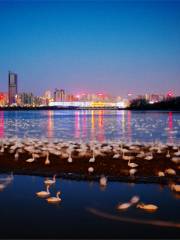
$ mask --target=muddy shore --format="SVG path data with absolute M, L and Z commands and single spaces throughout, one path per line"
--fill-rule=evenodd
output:
M 167 184 L 173 182 L 180 183 L 180 163 L 174 163 L 171 158 L 166 157 L 167 152 L 168 150 L 172 156 L 176 152 L 173 148 L 169 146 L 166 150 L 161 151 L 161 153 L 154 151 L 152 160 L 148 160 L 140 159 L 136 157 L 137 153 L 131 149 L 130 156 L 134 156 L 134 158 L 131 162 L 138 164 L 138 167 L 136 167 L 136 173 L 131 177 L 129 172 L 131 168 L 127 165 L 129 161 L 123 159 L 121 155 L 118 159 L 114 158 L 114 154 L 113 150 L 106 153 L 101 156 L 95 156 L 95 162 L 89 162 L 89 160 L 92 156 L 92 152 L 89 150 L 84 157 L 80 157 L 75 148 L 72 154 L 72 162 L 68 162 L 68 157 L 60 156 L 50 153 L 49 158 L 50 163 L 45 165 L 46 156 L 44 155 L 40 156 L 39 158 L 32 162 L 27 162 L 27 158 L 28 159 L 32 158 L 32 154 L 24 150 L 19 153 L 18 160 L 15 156 L 15 151 L 9 150 L 12 146 L 10 145 L 3 150 L 5 151 L 0 153 L 0 172 L 12 172 L 15 174 L 36 175 L 41 176 L 51 176 L 55 174 L 59 177 L 80 180 L 98 180 L 102 175 L 106 176 L 109 180 L 113 181 L 130 182 L 158 183 Z M 166 173 L 166 169 L 173 169 L 175 172 L 175 174 L 170 174 Z M 165 173 L 165 176 L 157 176 L 160 171 Z M 148 151 L 147 147 L 143 146 L 140 150 Z M 89 172 L 88 168 L 93 168 L 93 172 Z

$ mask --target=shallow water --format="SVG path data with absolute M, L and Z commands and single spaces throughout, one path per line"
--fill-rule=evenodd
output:
M 21 137 L 37 137 L 58 138 L 68 140 L 81 140 L 85 141 L 96 140 L 101 142 L 109 140 L 122 140 L 127 142 L 136 141 L 155 141 L 180 143 L 180 112 L 161 112 L 157 111 L 149 112 L 144 111 L 142 112 L 117 110 L 56 110 L 54 111 L 0 111 L 0 138 L 8 136 L 8 137 L 12 137 L 16 136 Z
M 106 189 L 100 189 L 98 182 L 73 181 L 67 180 L 57 179 L 56 183 L 50 190 L 51 194 L 55 195 L 56 191 L 60 190 L 62 201 L 60 204 L 48 204 L 45 199 L 40 199 L 34 194 L 39 191 L 44 190 L 43 177 L 23 176 L 14 176 L 14 179 L 5 189 L 0 192 L 0 210 L 1 214 L 0 223 L 0 234 L 1 238 L 10 237 L 23 238 L 32 237 L 71 238 L 76 237 L 91 238 L 89 237 L 104 238 L 164 238 L 178 238 L 180 235 L 180 228 L 174 227 L 170 227 L 156 226 L 148 224 L 130 223 L 129 222 L 109 219 L 95 214 L 88 210 L 89 208 L 116 216 L 138 220 L 153 221 L 161 220 L 167 222 L 180 223 L 180 213 L 179 206 L 180 196 L 174 194 L 167 186 L 163 186 L 151 184 L 130 184 L 114 182 L 108 183 Z M 160 207 L 155 213 L 148 213 L 133 207 L 124 212 L 120 212 L 115 208 L 119 202 L 127 202 L 133 195 L 138 195 L 143 202 L 148 203 L 154 203 Z M 0 178 L 5 177 L 4 173 Z

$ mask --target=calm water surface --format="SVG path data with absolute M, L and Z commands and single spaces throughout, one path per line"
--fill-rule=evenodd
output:
M 129 223 L 122 221 L 117 221 L 97 216 L 87 210 L 91 208 L 113 215 L 114 216 L 152 221 L 156 220 L 169 221 L 176 223 L 180 222 L 179 196 L 171 192 L 169 188 L 158 185 L 148 184 L 130 184 L 114 182 L 109 183 L 106 189 L 100 189 L 98 182 L 88 182 L 57 179 L 56 185 L 50 189 L 52 195 L 55 195 L 56 191 L 61 190 L 62 203 L 56 205 L 48 204 L 45 199 L 41 199 L 36 197 L 35 193 L 44 189 L 44 177 L 24 176 L 15 176 L 13 181 L 0 193 L 0 210 L 1 214 L 0 223 L 0 237 L 7 237 L 66 237 L 70 238 L 75 237 L 116 237 L 120 238 L 124 237 L 135 238 L 141 237 L 148 238 L 163 238 L 174 237 L 178 238 L 180 235 L 180 228 L 164 227 L 160 227 L 147 224 Z M 157 204 L 159 207 L 158 211 L 153 213 L 148 213 L 134 207 L 124 212 L 117 211 L 116 207 L 119 202 L 127 202 L 133 195 L 138 195 L 143 202 Z
M 0 112 L 0 138 L 7 136 L 10 137 L 16 136 L 21 137 L 36 137 L 59 138 L 67 140 L 78 140 L 80 139 L 84 141 L 97 140 L 102 142 L 108 140 L 122 140 L 130 142 L 133 141 L 151 141 L 174 142 L 180 142 L 180 113 L 176 112 L 145 112 L 105 110 L 84 110 L 79 111 L 69 110 L 63 110 L 57 111 L 24 111 Z
M 80 237 L 85 238 L 89 237 L 116 238 L 180 238 L 180 228 L 174 227 L 162 227 L 149 224 L 135 223 L 131 223 L 121 219 L 114 220 L 95 214 L 97 211 L 119 217 L 145 221 L 155 221 L 159 220 L 180 223 L 180 209 L 179 207 L 180 195 L 175 194 L 170 190 L 168 186 L 164 186 L 149 184 L 129 184 L 114 182 L 109 183 L 106 189 L 102 190 L 97 182 L 73 181 L 58 179 L 56 185 L 50 189 L 53 196 L 59 189 L 62 193 L 62 202 L 57 205 L 49 205 L 45 199 L 41 199 L 36 197 L 35 193 L 44 189 L 44 178 L 31 176 L 15 176 L 13 181 L 9 184 L 0 193 L 0 237 L 7 237 L 33 237 L 54 238 L 58 237 L 67 238 Z M 129 142 L 138 140 L 143 142 L 156 141 L 180 143 L 180 113 L 172 112 L 143 112 L 121 111 L 66 111 L 20 111 L 6 112 L 0 111 L 0 138 L 7 137 L 36 137 L 40 138 L 45 137 L 51 139 L 55 138 L 67 140 L 84 141 L 97 140 L 102 142 L 109 140 L 123 140 Z M 116 207 L 119 202 L 128 202 L 133 195 L 139 195 L 142 201 L 146 203 L 153 203 L 159 206 L 158 211 L 153 213 L 147 213 L 133 207 L 124 212 L 117 212 Z M 6 176 L 0 175 L 0 184 L 3 183 L 1 178 Z M 92 208 L 94 212 L 88 211 Z

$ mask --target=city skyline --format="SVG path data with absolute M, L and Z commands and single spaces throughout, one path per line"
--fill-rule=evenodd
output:
M 7 2 L 0 2 L 0 31 L 1 35 L 0 88 L 1 91 L 7 91 L 7 73 L 9 68 L 18 73 L 19 89 L 20 92 L 32 92 L 36 95 L 41 95 L 47 88 L 52 91 L 56 88 L 66 89 L 70 92 L 74 93 L 91 92 L 99 92 L 104 91 L 116 96 L 120 95 L 124 97 L 129 91 L 135 95 L 148 92 L 165 93 L 170 90 L 174 91 L 176 95 L 180 95 L 180 88 L 179 84 L 180 72 L 179 66 L 180 60 L 180 3 L 178 2 L 105 2 L 66 2 L 15 2 L 9 1 Z

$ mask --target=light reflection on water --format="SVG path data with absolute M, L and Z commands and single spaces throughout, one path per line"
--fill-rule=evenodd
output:
M 99 211 L 107 213 L 120 218 L 131 218 L 139 220 L 154 221 L 160 220 L 177 223 L 180 221 L 178 209 L 179 205 L 179 201 L 166 185 L 161 189 L 159 185 L 151 184 L 132 184 L 113 182 L 109 182 L 106 188 L 102 190 L 97 182 L 74 181 L 68 180 L 57 179 L 56 184 L 49 189 L 53 197 L 59 189 L 61 193 L 62 202 L 57 205 L 48 204 L 46 200 L 36 197 L 36 193 L 45 189 L 43 177 L 19 176 L 14 176 L 14 180 L 0 193 L 0 207 L 1 215 L 0 222 L 1 226 L 0 231 L 1 237 L 62 237 L 104 237 L 108 238 L 119 237 L 133 238 L 142 237 L 146 238 L 175 237 L 179 237 L 180 232 L 179 228 L 158 227 L 156 226 L 139 224 L 122 221 L 116 221 L 99 217 L 87 211 L 88 208 L 98 209 Z M 122 212 L 117 212 L 116 207 L 119 202 L 126 202 L 134 195 L 140 196 L 141 201 L 148 203 L 154 203 L 160 207 L 155 213 L 148 213 L 134 207 Z
M 69 140 L 75 140 L 80 139 L 84 141 L 97 140 L 101 142 L 109 140 L 121 140 L 129 142 L 138 140 L 139 141 L 157 141 L 176 143 L 180 141 L 180 113 L 174 112 L 141 112 L 131 111 L 99 110 L 64 110 L 56 111 L 50 110 L 48 111 L 20 111 L 0 112 L 0 137 L 9 136 L 28 137 L 36 137 L 59 138 Z

